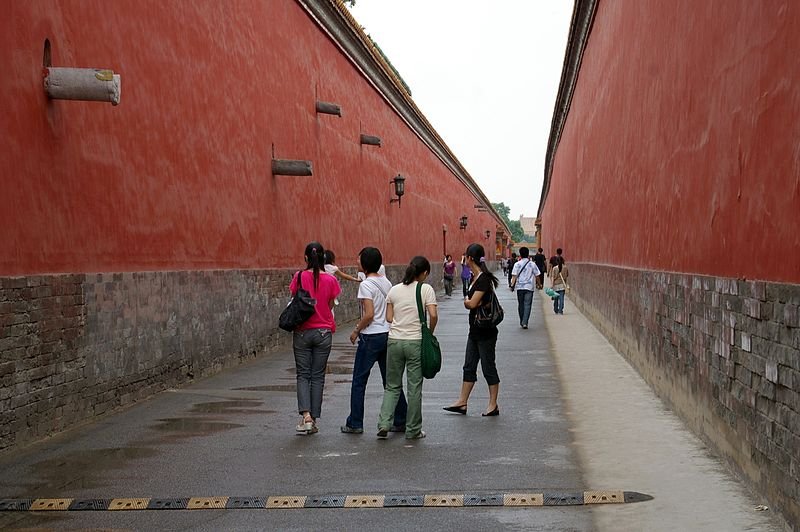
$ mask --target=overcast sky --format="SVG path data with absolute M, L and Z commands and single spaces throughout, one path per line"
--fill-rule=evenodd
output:
M 379 45 L 411 89 L 413 99 L 492 203 L 503 202 L 511 208 L 511 218 L 536 215 L 542 186 L 545 154 L 554 104 L 560 78 L 573 4 L 571 0 L 358 0 L 350 12 Z

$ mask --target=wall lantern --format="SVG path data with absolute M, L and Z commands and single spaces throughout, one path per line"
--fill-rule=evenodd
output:
M 466 215 L 462 215 L 460 219 L 460 225 L 459 225 L 461 230 L 465 230 L 467 226 L 468 222 L 468 218 Z
M 488 239 L 489 239 L 491 232 L 490 230 L 486 230 L 485 233 L 485 238 Z
M 399 174 L 389 181 L 394 185 L 394 192 L 397 197 L 396 199 L 390 199 L 390 204 L 396 202 L 398 203 L 398 207 L 400 207 L 401 199 L 404 194 L 404 183 L 406 178 Z

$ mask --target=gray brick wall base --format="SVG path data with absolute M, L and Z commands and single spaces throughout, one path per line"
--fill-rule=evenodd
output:
M 638 371 L 660 397 L 686 421 L 689 427 L 750 482 L 752 488 L 786 516 L 788 522 L 800 523 L 800 304 L 800 285 L 792 285 L 571 263 L 570 268 L 571 299 Z
M 268 270 L 177 271 L 0 277 L 0 452 L 23 445 L 110 412 L 170 387 L 175 387 L 260 356 L 291 341 L 291 335 L 277 328 L 278 317 L 288 300 L 288 284 L 295 269 Z M 357 283 L 342 281 L 343 292 L 335 314 L 339 324 L 357 318 Z M 402 278 L 404 266 L 387 267 L 389 278 L 397 282 Z M 440 276 L 437 272 L 430 280 L 440 290 Z

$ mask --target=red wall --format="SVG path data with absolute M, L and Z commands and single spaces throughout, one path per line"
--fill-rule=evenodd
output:
M 800 283 L 800 90 L 800 63 L 796 57 L 800 44 L 800 3 L 795 1 L 705 0 L 621 0 L 600 2 L 587 46 L 572 103 L 556 156 L 549 194 L 543 212 L 544 244 L 549 251 L 561 245 L 568 260 L 637 268 Z
M 470 240 L 485 243 L 484 230 L 496 228 L 492 216 L 474 211 L 474 198 L 407 126 L 297 3 L 284 0 L 202 0 L 194 2 L 28 0 L 2 3 L 5 16 L 0 21 L 0 62 L 6 69 L 0 83 L 2 149 L 0 159 L 0 275 L 65 272 L 284 267 L 298 265 L 306 242 L 316 239 L 338 252 L 341 264 L 353 264 L 356 251 L 366 244 L 381 247 L 387 263 L 404 264 L 417 253 L 438 261 L 442 250 L 442 224 L 448 224 L 448 251 L 458 255 Z M 42 56 L 45 37 L 51 40 L 53 66 L 111 68 L 122 75 L 121 104 L 47 100 L 42 87 Z M 273 145 L 276 158 L 313 160 L 314 177 L 270 176 Z M 389 204 L 392 190 L 389 180 L 399 172 L 408 178 L 401 208 Z M 340 103 L 344 117 L 315 114 L 315 99 Z M 359 146 L 360 132 L 382 137 L 384 147 Z M 469 215 L 468 230 L 458 231 L 458 217 Z

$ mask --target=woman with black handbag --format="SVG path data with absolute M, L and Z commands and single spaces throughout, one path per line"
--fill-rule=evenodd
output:
M 317 241 L 307 244 L 304 255 L 306 268 L 293 277 L 289 288 L 293 297 L 300 297 L 298 291 L 303 290 L 315 300 L 314 311 L 310 317 L 293 329 L 293 348 L 296 366 L 298 411 L 302 418 L 296 428 L 297 433 L 312 434 L 319 432 L 315 421 L 320 417 L 327 362 L 331 350 L 332 334 L 335 330 L 335 323 L 332 312 L 334 301 L 341 291 L 338 281 L 332 276 L 324 273 L 324 249 Z
M 489 401 L 486 409 L 481 416 L 499 416 L 499 408 L 497 401 L 499 389 L 499 378 L 495 361 L 495 350 L 498 334 L 497 319 L 479 319 L 479 311 L 490 311 L 493 304 L 494 293 L 499 281 L 487 268 L 485 262 L 485 252 L 482 245 L 473 242 L 466 250 L 466 260 L 472 272 L 473 280 L 464 303 L 465 308 L 469 309 L 469 329 L 463 369 L 463 380 L 459 399 L 453 404 L 442 409 L 466 416 L 468 400 L 477 379 L 477 368 L 479 360 L 489 389 Z M 498 318 L 502 320 L 502 309 Z

